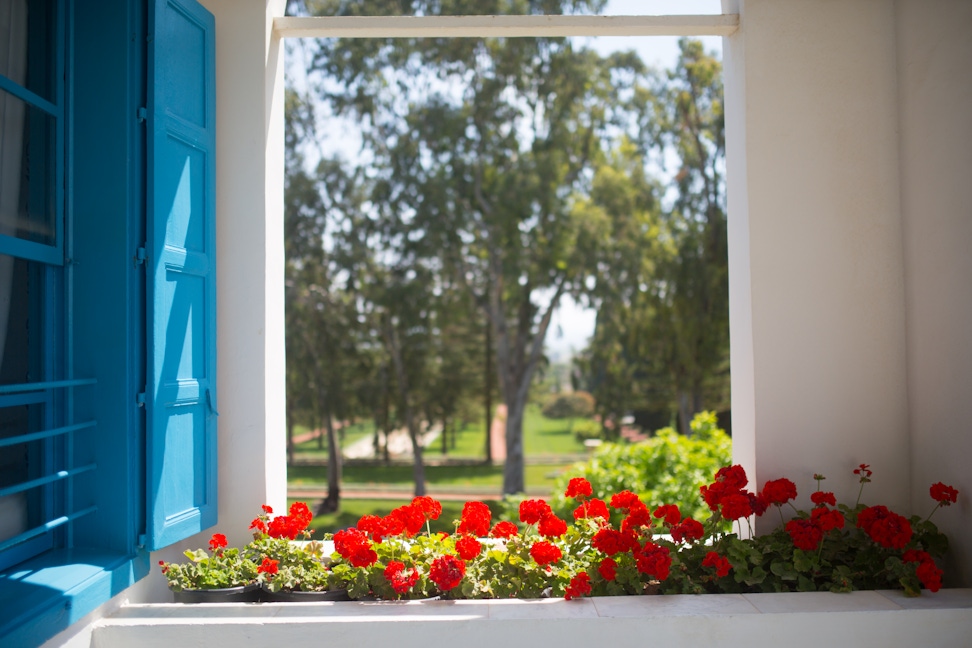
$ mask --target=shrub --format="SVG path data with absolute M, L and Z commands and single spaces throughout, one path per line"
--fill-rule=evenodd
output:
M 581 443 L 587 440 L 601 438 L 602 434 L 602 425 L 597 421 L 589 419 L 585 419 L 575 423 L 573 427 L 573 433 L 576 440 Z
M 590 393 L 581 391 L 576 391 L 567 393 L 561 393 L 554 396 L 545 404 L 541 413 L 548 418 L 554 419 L 577 418 L 583 418 L 590 417 L 594 412 L 595 399 Z
M 691 421 L 692 436 L 682 436 L 670 427 L 659 430 L 653 438 L 632 445 L 608 443 L 601 445 L 591 459 L 578 465 L 569 474 L 586 478 L 592 485 L 595 497 L 602 499 L 618 492 L 626 490 L 636 493 L 646 501 L 675 503 L 687 516 L 701 518 L 708 512 L 699 498 L 699 490 L 719 468 L 731 462 L 731 438 L 718 427 L 715 412 L 701 412 Z M 565 476 L 559 483 L 550 504 L 560 513 L 567 514 L 573 505 L 562 497 L 567 481 Z

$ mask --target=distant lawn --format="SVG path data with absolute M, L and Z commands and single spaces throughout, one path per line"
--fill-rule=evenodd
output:
M 527 456 L 535 456 L 554 457 L 565 454 L 572 455 L 583 454 L 587 451 L 582 442 L 577 441 L 570 430 L 570 421 L 549 419 L 543 416 L 538 405 L 532 404 L 527 407 L 524 419 L 524 448 Z M 450 445 L 445 456 L 460 458 L 481 458 L 485 456 L 485 423 L 481 422 L 465 426 L 456 432 L 454 446 Z M 375 433 L 370 419 L 355 423 L 346 429 L 342 446 L 345 447 L 363 438 L 370 437 Z M 326 441 L 324 449 L 319 449 L 317 438 L 296 445 L 296 451 L 305 457 L 327 458 Z M 424 450 L 429 457 L 443 457 L 441 436 L 431 442 Z M 298 428 L 299 432 L 306 432 L 306 428 Z
M 357 441 L 362 438 L 371 436 L 373 433 L 373 427 L 370 420 L 366 420 L 353 423 L 345 428 L 344 427 L 342 445 L 346 446 Z M 326 434 L 319 441 L 317 437 L 295 445 L 295 451 L 304 454 L 318 454 L 327 457 L 327 445 Z M 295 437 L 310 431 L 306 426 L 296 425 L 294 432 Z M 319 448 L 319 445 L 324 446 Z
M 340 504 L 340 509 L 337 513 L 316 517 L 312 521 L 310 527 L 313 532 L 313 537 L 319 539 L 326 533 L 332 533 L 355 525 L 362 515 L 387 515 L 391 510 L 409 502 L 411 498 L 399 500 L 343 499 Z M 460 517 L 463 503 L 456 501 L 441 502 L 443 511 L 439 519 L 430 523 L 432 533 L 443 531 L 451 533 L 456 530 L 452 522 Z M 486 501 L 496 520 L 499 510 L 499 504 L 495 501 Z M 313 508 L 315 502 L 307 502 Z M 288 505 L 297 500 L 288 500 Z
M 494 488 L 499 494 L 502 484 L 503 467 L 482 465 L 462 466 L 426 466 L 426 478 L 429 485 L 444 486 Z M 386 466 L 344 466 L 342 483 L 379 486 L 384 485 L 406 486 L 413 483 L 413 468 L 409 465 Z M 525 466 L 525 482 L 528 489 L 548 489 L 552 487 L 557 476 L 572 465 L 568 463 L 530 464 Z M 293 466 L 288 469 L 288 484 L 304 486 L 326 483 L 326 466 Z

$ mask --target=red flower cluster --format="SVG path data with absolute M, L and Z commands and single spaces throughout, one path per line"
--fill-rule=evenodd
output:
M 702 524 L 696 520 L 691 518 L 685 518 L 681 523 L 671 527 L 670 533 L 674 541 L 678 543 L 685 542 L 695 542 L 703 538 L 704 534 L 704 528 Z
M 465 574 L 465 563 L 455 556 L 449 555 L 444 555 L 437 558 L 432 562 L 429 573 L 429 578 L 442 592 L 450 590 L 458 586 Z
M 562 536 L 567 530 L 566 522 L 554 514 L 549 505 L 543 500 L 523 500 L 519 507 L 519 516 L 521 521 L 527 524 L 537 524 L 539 533 L 545 537 L 554 538 Z
M 468 561 L 473 560 L 481 553 L 482 547 L 481 543 L 473 536 L 465 535 L 456 542 L 456 551 L 463 560 Z
M 465 503 L 461 516 L 460 524 L 457 531 L 461 534 L 467 533 L 478 537 L 487 535 L 490 531 L 491 517 L 491 512 L 489 508 L 485 503 L 477 501 L 471 501 Z
M 291 505 L 288 515 L 278 516 L 268 522 L 266 517 L 273 512 L 269 505 L 262 505 L 263 514 L 252 521 L 250 528 L 274 538 L 286 538 L 292 540 L 305 532 L 313 516 L 305 503 L 301 502 L 296 502 Z
M 757 496 L 742 489 L 748 484 L 748 479 L 742 466 L 738 465 L 728 466 L 717 471 L 715 480 L 712 484 L 700 486 L 700 492 L 705 502 L 712 511 L 720 511 L 724 519 L 735 520 L 765 511 L 765 503 Z
M 853 474 L 860 476 L 860 482 L 863 484 L 871 481 L 870 478 L 873 473 L 869 468 L 869 464 L 865 464 L 861 463 L 858 468 L 854 469 Z
M 492 529 L 489 535 L 496 538 L 502 538 L 507 539 L 518 535 L 518 529 L 514 523 L 507 521 L 499 521 Z
M 583 596 L 591 593 L 592 589 L 590 583 L 590 577 L 586 571 L 578 574 L 572 578 L 565 590 L 565 599 L 569 600 Z
M 629 491 L 625 490 L 613 495 L 610 502 L 611 507 L 625 511 L 626 517 L 622 520 L 621 527 L 622 532 L 626 532 L 637 533 L 641 527 L 648 527 L 652 526 L 650 510 L 640 499 L 637 495 Z
M 797 490 L 795 484 L 788 479 L 784 478 L 768 481 L 764 486 L 759 496 L 768 505 L 774 504 L 780 506 L 797 497 Z
M 538 532 L 543 536 L 549 538 L 554 538 L 563 536 L 567 530 L 567 523 L 552 513 L 543 517 L 538 524 Z
M 519 517 L 522 522 L 526 524 L 536 524 L 546 515 L 552 514 L 552 510 L 545 500 L 533 499 L 531 500 L 523 500 L 519 506 Z
M 903 562 L 908 563 L 916 562 L 919 563 L 916 574 L 923 586 L 933 592 L 939 591 L 941 587 L 941 580 L 943 573 L 935 564 L 930 554 L 924 551 L 912 549 L 905 552 L 902 557 Z
M 653 514 L 656 519 L 660 519 L 664 518 L 665 524 L 671 527 L 678 524 L 681 519 L 681 514 L 677 505 L 671 504 L 668 504 L 657 507 Z
M 406 569 L 405 565 L 398 561 L 390 561 L 384 571 L 384 576 L 397 594 L 404 594 L 410 591 L 418 581 L 420 576 L 418 572 L 413 568 Z
M 912 529 L 907 519 L 891 511 L 883 505 L 867 507 L 859 515 L 857 521 L 857 527 L 863 529 L 872 540 L 884 547 L 894 549 L 903 549 L 912 538 Z
M 418 508 L 422 513 L 426 520 L 436 520 L 441 516 L 442 510 L 441 503 L 431 497 L 425 496 L 418 496 L 412 499 L 412 506 Z
M 594 498 L 589 501 L 583 501 L 573 512 L 574 519 L 577 520 L 588 518 L 599 518 L 606 521 L 610 518 L 610 513 L 606 503 L 602 499 Z
M 591 544 L 594 548 L 608 556 L 611 556 L 633 550 L 639 546 L 636 537 L 632 534 L 619 531 L 612 528 L 602 528 L 593 536 Z
M 272 576 L 274 574 L 278 573 L 278 561 L 274 559 L 270 559 L 269 557 L 264 557 L 262 562 L 260 566 L 258 566 L 257 571 L 259 573 L 265 573 Z
M 825 505 L 836 506 L 836 500 L 835 495 L 831 492 L 817 491 L 811 494 L 811 500 L 814 505 L 819 506 Z
M 617 564 L 615 560 L 611 558 L 605 558 L 599 563 L 598 570 L 599 574 L 607 581 L 614 581 L 616 578 L 616 572 Z
M 554 545 L 545 541 L 537 541 L 531 547 L 529 553 L 536 563 L 541 566 L 547 565 L 558 561 L 562 557 L 562 553 L 560 549 Z
M 651 576 L 661 581 L 666 580 L 669 576 L 672 559 L 668 548 L 656 544 L 649 541 L 642 547 L 636 549 L 633 553 L 638 571 Z
M 214 552 L 218 550 L 227 546 L 228 542 L 226 537 L 224 534 L 216 533 L 213 534 L 209 543 L 210 551 Z
M 728 575 L 732 566 L 729 560 L 714 551 L 709 551 L 706 555 L 702 562 L 702 567 L 710 567 L 715 569 L 715 578 L 721 578 Z
M 958 491 L 954 488 L 941 482 L 933 484 L 930 488 L 930 495 L 940 505 L 947 506 L 957 502 Z
M 799 549 L 806 551 L 815 551 L 819 546 L 823 538 L 824 533 L 821 527 L 810 520 L 803 518 L 795 518 L 787 522 L 785 526 L 786 532 L 790 535 L 794 545 Z
M 356 567 L 367 567 L 377 562 L 378 557 L 367 535 L 359 529 L 353 528 L 336 532 L 333 539 L 335 550 L 351 564 Z
M 581 477 L 571 478 L 564 495 L 568 498 L 583 499 L 592 496 L 593 490 L 590 482 L 586 479 Z

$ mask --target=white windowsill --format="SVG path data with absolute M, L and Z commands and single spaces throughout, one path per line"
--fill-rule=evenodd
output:
M 310 603 L 267 604 L 129 605 L 102 621 L 94 631 L 98 648 L 134 645 L 164 648 L 186 644 L 214 646 L 267 645 L 317 645 L 326 638 L 328 645 L 348 647 L 393 645 L 397 648 L 460 645 L 464 648 L 493 648 L 524 645 L 566 647 L 629 646 L 642 648 L 648 644 L 757 647 L 843 645 L 866 646 L 967 646 L 972 633 L 972 589 L 952 589 L 908 599 L 900 591 L 869 591 L 846 594 L 814 593 L 586 598 L 572 601 L 559 599 L 521 600 Z

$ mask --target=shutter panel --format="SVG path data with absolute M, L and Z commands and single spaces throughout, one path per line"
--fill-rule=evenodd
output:
M 148 315 L 147 394 L 147 546 L 156 550 L 214 525 L 217 518 L 217 455 L 215 381 L 216 364 L 215 273 L 215 52 L 213 16 L 193 0 L 149 0 L 147 179 L 147 305 Z

